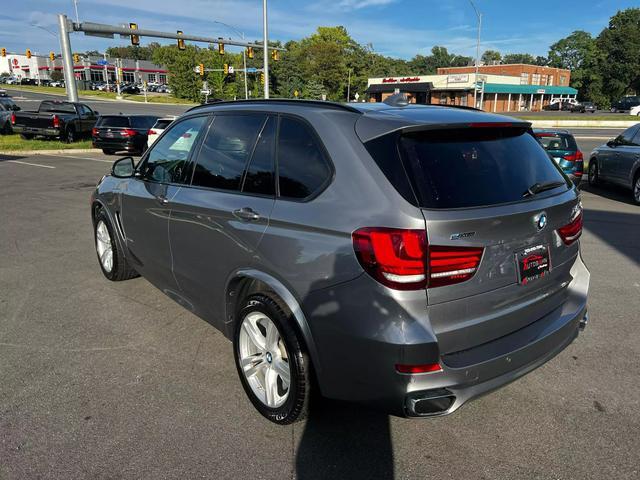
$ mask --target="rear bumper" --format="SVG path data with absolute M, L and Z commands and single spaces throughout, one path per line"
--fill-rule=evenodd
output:
M 37 128 L 25 126 L 17 125 L 13 125 L 13 130 L 15 133 L 22 134 L 35 135 L 57 137 L 61 135 L 61 134 L 59 129 L 51 128 Z
M 446 355 L 439 354 L 438 342 L 427 317 L 425 292 L 383 292 L 375 289 L 370 282 L 375 282 L 366 275 L 338 287 L 311 294 L 304 306 L 320 359 L 318 379 L 322 393 L 331 398 L 362 402 L 395 415 L 413 417 L 444 415 L 454 412 L 468 401 L 513 381 L 540 366 L 555 356 L 574 340 L 586 322 L 589 273 L 578 254 L 571 270 L 572 281 L 566 286 L 567 298 L 559 307 L 523 328 L 502 337 L 466 350 Z M 395 364 L 426 364 L 435 362 L 441 363 L 442 371 L 410 375 L 396 373 Z
M 94 148 L 117 151 L 138 152 L 142 151 L 146 145 L 146 139 L 121 139 L 100 139 L 94 137 L 92 140 L 92 144 Z

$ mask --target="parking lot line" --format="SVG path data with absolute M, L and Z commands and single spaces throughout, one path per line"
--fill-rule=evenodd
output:
M 52 155 L 56 157 L 65 158 L 76 159 L 93 161 L 97 162 L 108 163 L 112 164 L 115 160 L 109 160 L 99 159 L 87 157 L 81 157 L 65 155 Z
M 6 162 L 19 164 L 26 165 L 39 167 L 46 168 L 54 169 L 57 167 L 47 165 L 37 164 L 33 163 L 25 162 L 14 160 L 9 160 Z

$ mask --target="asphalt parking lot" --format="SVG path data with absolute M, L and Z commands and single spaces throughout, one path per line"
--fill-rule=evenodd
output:
M 234 369 L 231 344 L 208 324 L 178 306 L 142 278 L 113 284 L 103 278 L 96 259 L 89 216 L 89 195 L 97 180 L 108 170 L 114 158 L 95 154 L 70 154 L 66 156 L 0 157 L 0 450 L 0 479 L 151 478 L 279 479 L 284 478 L 386 479 L 397 478 L 573 479 L 638 478 L 640 467 L 640 323 L 640 208 L 631 204 L 629 192 L 615 188 L 584 189 L 585 229 L 582 239 L 583 258 L 591 271 L 590 325 L 571 346 L 547 364 L 503 389 L 474 401 L 449 417 L 415 421 L 391 417 L 361 407 L 334 402 L 315 404 L 307 422 L 285 427 L 274 426 L 256 413 L 245 396 Z M 578 140 L 586 153 L 600 141 Z

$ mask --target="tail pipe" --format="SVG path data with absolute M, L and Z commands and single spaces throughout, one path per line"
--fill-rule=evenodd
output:
M 444 389 L 438 389 L 412 393 L 406 399 L 406 407 L 408 416 L 417 417 L 422 417 L 442 415 L 447 414 L 449 410 L 454 404 L 456 399 L 455 395 L 448 390 Z

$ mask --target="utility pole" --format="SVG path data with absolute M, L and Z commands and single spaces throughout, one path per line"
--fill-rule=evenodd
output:
M 63 68 L 65 83 L 68 99 L 71 102 L 77 102 L 78 100 L 77 86 L 75 80 L 74 70 L 68 27 L 68 20 L 65 14 L 59 14 L 58 17 L 60 42 L 63 64 Z
M 263 66 L 264 70 L 264 98 L 267 99 L 269 98 L 269 81 L 268 58 L 269 54 L 268 43 L 268 32 L 267 9 L 267 0 L 263 0 L 263 50 L 264 62 Z
M 476 56 L 475 66 L 474 89 L 474 107 L 477 107 L 477 87 L 479 67 L 480 53 L 480 40 L 481 36 L 482 14 L 477 9 L 475 5 L 472 0 L 469 1 L 477 17 L 478 21 L 477 35 Z
M 347 99 L 347 103 L 349 103 L 350 99 L 350 82 L 351 72 L 351 68 L 349 68 L 348 71 L 348 82 Z
M 106 50 L 103 55 L 104 61 L 105 61 L 104 70 L 106 81 L 106 87 L 107 91 L 110 91 L 109 80 L 108 66 L 106 58 L 107 58 L 107 55 Z

